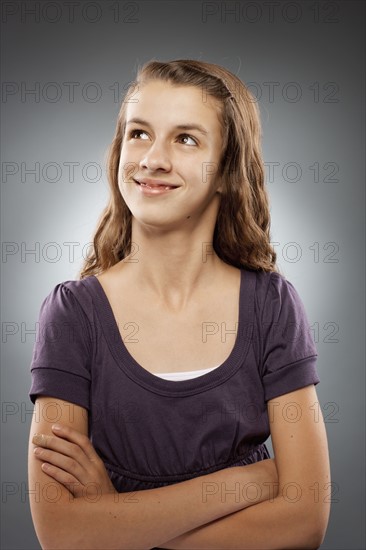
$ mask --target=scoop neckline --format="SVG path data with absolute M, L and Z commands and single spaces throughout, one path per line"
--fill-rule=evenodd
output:
M 244 268 L 240 268 L 238 328 L 234 345 L 228 357 L 219 366 L 207 373 L 190 379 L 177 381 L 167 380 L 159 377 L 147 370 L 134 359 L 125 346 L 121 335 L 109 300 L 101 284 L 95 274 L 82 279 L 82 283 L 90 286 L 89 290 L 96 307 L 95 308 L 107 344 L 119 368 L 133 381 L 151 392 L 168 396 L 187 396 L 206 391 L 224 382 L 236 372 L 244 363 L 252 337 L 254 308 L 255 273 Z

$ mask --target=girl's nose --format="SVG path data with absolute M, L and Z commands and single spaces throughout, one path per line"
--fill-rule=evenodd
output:
M 140 167 L 149 169 L 147 170 L 155 171 L 161 169 L 168 171 L 171 169 L 171 163 L 167 149 L 160 143 L 160 144 L 156 141 L 145 153 L 143 157 L 140 162 Z

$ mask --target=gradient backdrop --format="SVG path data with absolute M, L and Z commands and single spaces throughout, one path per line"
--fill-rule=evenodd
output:
M 27 447 L 32 408 L 28 395 L 30 384 L 30 365 L 40 304 L 58 282 L 76 278 L 99 215 L 106 202 L 105 154 L 113 134 L 120 102 L 127 84 L 134 78 L 137 66 L 150 59 L 192 58 L 222 64 L 246 82 L 259 101 L 263 128 L 263 148 L 272 213 L 272 233 L 283 274 L 294 284 L 305 304 L 319 352 L 318 368 L 321 381 L 317 388 L 328 435 L 331 460 L 333 505 L 323 549 L 365 549 L 364 525 L 365 503 L 365 409 L 364 320 L 365 245 L 364 228 L 365 188 L 364 155 L 365 142 L 364 83 L 364 1 L 300 1 L 290 2 L 113 1 L 97 2 L 32 2 L 3 2 L 2 11 L 2 215 L 2 425 L 2 549 L 39 549 L 30 514 L 27 481 Z

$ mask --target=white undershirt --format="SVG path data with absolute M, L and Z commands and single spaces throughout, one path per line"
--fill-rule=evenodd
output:
M 167 380 L 177 381 L 182 380 L 191 379 L 205 374 L 219 367 L 210 367 L 212 368 L 189 371 L 172 372 L 158 373 L 153 373 L 154 375 Z

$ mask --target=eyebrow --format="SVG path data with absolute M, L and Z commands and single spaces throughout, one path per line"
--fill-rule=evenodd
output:
M 202 126 L 198 124 L 197 124 L 187 123 L 189 124 L 184 124 L 176 125 L 175 128 L 177 129 L 191 131 L 191 130 L 195 130 L 206 136 L 208 135 L 208 131 Z M 135 123 L 144 125 L 149 126 L 148 122 L 142 119 L 138 118 L 135 117 L 127 121 L 126 124 Z

